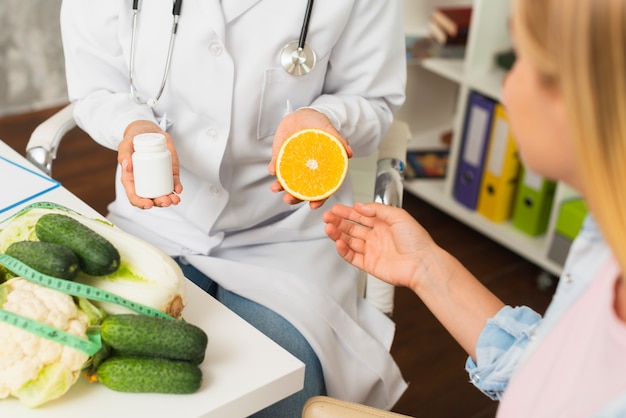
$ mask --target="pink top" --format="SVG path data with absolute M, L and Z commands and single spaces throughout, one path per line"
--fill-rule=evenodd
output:
M 519 367 L 506 389 L 498 411 L 498 417 L 569 417 L 588 417 L 626 390 L 626 324 L 620 320 L 615 311 L 615 291 L 619 268 L 612 257 L 599 272 L 584 295 L 573 305 L 551 332 Z

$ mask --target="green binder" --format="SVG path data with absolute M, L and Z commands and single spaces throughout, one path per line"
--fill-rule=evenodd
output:
M 554 197 L 556 187 L 556 183 L 536 174 L 522 166 L 521 180 L 516 195 L 512 220 L 512 224 L 518 229 L 531 236 L 537 236 L 546 232 Z
M 585 201 L 581 198 L 574 198 L 563 201 L 561 205 L 556 225 L 556 231 L 562 235 L 572 240 L 578 235 L 588 211 Z

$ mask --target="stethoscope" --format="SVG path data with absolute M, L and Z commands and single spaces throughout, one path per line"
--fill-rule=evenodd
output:
M 297 76 L 308 74 L 314 68 L 316 61 L 316 55 L 314 51 L 306 42 L 306 40 L 311 13 L 314 0 L 308 0 L 299 39 L 295 41 L 290 42 L 281 49 L 280 56 L 280 61 L 282 66 L 286 72 L 292 75 Z
M 159 89 L 156 95 L 148 100 L 144 100 L 139 97 L 134 81 L 134 71 L 137 23 L 140 8 L 139 4 L 141 0 L 133 0 L 132 10 L 133 14 L 132 19 L 132 24 L 129 73 L 130 91 L 131 98 L 138 104 L 146 104 L 153 108 L 156 105 L 162 94 L 168 77 L 172 58 L 172 54 L 182 6 L 182 0 L 173 0 L 172 23 L 169 43 L 165 66 Z M 314 68 L 316 61 L 316 55 L 314 51 L 306 42 L 307 34 L 314 0 L 307 0 L 307 4 L 300 35 L 298 40 L 294 40 L 283 47 L 280 52 L 280 62 L 285 71 L 291 75 L 295 76 L 299 76 L 307 74 Z

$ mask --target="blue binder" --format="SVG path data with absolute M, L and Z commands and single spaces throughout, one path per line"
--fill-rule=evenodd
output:
M 454 198 L 460 203 L 472 210 L 476 209 L 481 183 L 488 141 L 490 134 L 494 109 L 497 102 L 476 92 L 471 92 L 468 101 L 467 112 L 465 118 L 461 148 L 461 152 L 458 162 L 454 186 Z

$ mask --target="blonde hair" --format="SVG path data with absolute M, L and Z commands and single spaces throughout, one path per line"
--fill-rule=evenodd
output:
M 626 47 L 626 0 L 516 0 L 514 19 L 516 36 L 522 37 L 527 53 L 545 83 L 558 89 L 565 101 L 567 116 L 570 122 L 583 180 L 583 189 L 586 200 L 622 268 L 626 272 Z

